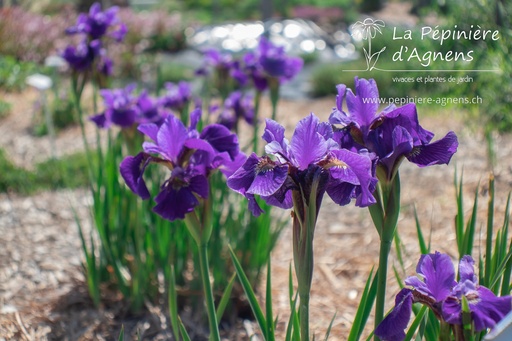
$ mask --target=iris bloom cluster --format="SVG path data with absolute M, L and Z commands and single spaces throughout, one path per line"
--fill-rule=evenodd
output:
M 175 115 L 168 115 L 161 126 L 151 123 L 139 125 L 138 130 L 154 142 L 144 142 L 143 151 L 135 156 L 127 156 L 120 165 L 121 174 L 129 188 L 143 199 L 148 199 L 150 194 L 143 177 L 146 168 L 151 162 L 165 166 L 169 172 L 167 180 L 162 184 L 159 194 L 155 198 L 156 204 L 153 211 L 168 220 L 172 221 L 184 218 L 186 214 L 191 212 L 200 204 L 199 200 L 209 198 L 209 187 L 208 178 L 213 171 L 218 169 L 229 175 L 245 158 L 239 151 L 238 138 L 224 126 L 217 124 L 208 125 L 200 133 L 195 128 L 201 114 L 200 109 L 196 109 L 191 114 L 191 125 L 187 128 Z
M 162 103 L 164 107 L 168 108 L 177 112 L 181 112 L 184 108 L 188 106 L 192 98 L 192 89 L 190 83 L 185 81 L 181 81 L 177 83 L 167 82 L 164 86 L 166 91 L 162 99 Z
M 248 94 L 244 94 L 240 91 L 234 91 L 225 99 L 224 103 L 224 107 L 219 117 L 219 123 L 225 126 L 231 130 L 237 130 L 238 122 L 243 119 L 250 125 L 254 124 L 254 101 L 253 96 Z
M 124 88 L 114 89 L 106 89 L 100 90 L 100 95 L 103 97 L 105 109 L 103 112 L 91 117 L 91 119 L 99 128 L 108 128 L 115 124 L 122 128 L 127 128 L 131 127 L 135 124 L 148 123 L 154 123 L 158 125 L 162 124 L 164 120 L 170 113 L 163 108 L 160 99 L 154 98 L 148 95 L 147 91 L 142 91 L 139 96 L 133 94 L 137 84 L 130 84 Z
M 391 181 L 396 173 L 401 162 L 405 158 L 421 167 L 439 164 L 448 164 L 458 146 L 458 141 L 455 133 L 451 131 L 443 138 L 435 142 L 431 142 L 434 137 L 433 133 L 422 128 L 419 124 L 415 103 L 410 103 L 398 108 L 393 105 L 387 107 L 381 113 L 377 114 L 379 103 L 379 95 L 377 86 L 374 80 L 359 79 L 355 77 L 355 94 L 343 84 L 337 86 L 338 93 L 335 107 L 329 119 L 331 123 L 337 127 L 334 133 L 334 138 L 344 146 L 353 150 L 367 149 L 377 155 L 378 161 L 377 174 L 380 181 Z M 348 112 L 345 112 L 342 106 L 345 96 Z
M 420 303 L 428 306 L 440 320 L 450 325 L 454 328 L 462 326 L 463 322 L 463 299 L 469 303 L 469 311 L 475 332 L 479 332 L 493 327 L 512 310 L 512 300 L 510 296 L 497 297 L 491 290 L 478 284 L 478 280 L 474 270 L 474 261 L 471 256 L 467 255 L 460 260 L 459 267 L 459 281 L 455 281 L 455 272 L 450 256 L 437 252 L 433 254 L 422 255 L 416 269 L 421 278 L 415 276 L 407 278 L 405 282 L 408 287 L 401 290 L 396 297 L 394 308 L 376 329 L 375 334 L 384 341 L 402 341 L 405 337 L 405 329 L 409 321 L 413 303 Z
M 98 71 L 105 75 L 111 75 L 112 71 L 112 61 L 106 54 L 106 50 L 104 47 L 104 38 L 109 37 L 118 42 L 122 41 L 127 32 L 127 28 L 124 24 L 119 22 L 117 15 L 118 7 L 112 7 L 102 12 L 100 3 L 94 3 L 91 7 L 88 14 L 84 13 L 80 14 L 75 25 L 68 28 L 65 33 L 72 35 L 79 34 L 83 36 L 81 40 L 76 46 L 70 45 L 63 51 L 62 56 L 68 63 L 73 70 L 80 72 L 84 72 L 92 68 L 95 63 Z
M 230 53 L 223 53 L 214 49 L 209 49 L 204 52 L 204 64 L 196 73 L 200 75 L 208 75 L 213 72 L 217 74 L 217 78 L 227 84 L 231 78 L 236 80 L 236 85 L 238 89 L 249 85 L 251 81 L 257 91 L 262 92 L 269 88 L 270 83 L 274 83 L 279 84 L 290 80 L 297 75 L 303 66 L 303 60 L 298 57 L 289 56 L 283 47 L 274 45 L 270 40 L 262 36 L 256 49 L 248 52 L 239 59 L 235 59 Z
M 311 183 L 318 180 L 321 185 L 315 190 L 319 209 L 323 194 L 327 192 L 334 202 L 341 205 L 348 204 L 352 198 L 356 198 L 356 206 L 367 206 L 376 202 L 372 194 L 377 180 L 372 177 L 372 161 L 369 154 L 365 151 L 353 152 L 343 148 L 333 140 L 333 130 L 329 123 L 321 122 L 313 113 L 299 122 L 290 142 L 284 136 L 285 128 L 275 121 L 267 119 L 263 138 L 267 143 L 265 149 L 267 156 L 260 157 L 253 153 L 241 167 L 229 178 L 227 183 L 230 188 L 244 195 L 249 201 L 249 207 L 254 215 L 258 215 L 262 212 L 255 199 L 255 195 L 261 196 L 268 204 L 287 209 L 294 206 L 294 199 L 291 192 L 301 193 L 308 200 L 312 190 Z M 274 156 L 272 160 L 268 155 Z
M 278 81 L 278 84 L 291 80 L 303 68 L 303 60 L 298 57 L 288 56 L 284 47 L 275 45 L 262 35 L 258 46 L 255 50 L 248 53 L 243 57 L 246 72 L 252 80 L 255 86 L 259 91 L 263 91 L 269 87 L 269 82 Z

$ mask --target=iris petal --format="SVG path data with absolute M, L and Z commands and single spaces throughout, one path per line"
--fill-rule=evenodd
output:
M 165 156 L 170 160 L 176 163 L 179 155 L 183 147 L 183 145 L 187 137 L 187 130 L 183 124 L 178 118 L 173 115 L 169 115 L 165 120 L 159 130 L 157 134 L 157 143 L 160 148 L 161 152 L 160 153 Z
M 457 137 L 454 132 L 450 131 L 444 138 L 435 142 L 425 145 L 415 147 L 411 153 L 405 156 L 409 159 L 408 160 L 422 167 L 438 164 L 448 164 L 456 150 L 457 152 L 458 142 Z
M 138 153 L 135 157 L 131 156 L 126 157 L 120 164 L 120 172 L 126 183 L 131 190 L 138 195 L 143 199 L 147 199 L 151 196 L 149 192 L 143 178 L 143 173 L 148 162 L 144 160 L 149 156 L 144 153 Z
M 496 297 L 492 291 L 484 287 L 480 286 L 477 290 L 479 298 L 474 305 L 470 301 L 470 309 L 472 313 L 472 318 L 477 332 L 481 331 L 485 329 L 494 327 L 494 325 L 504 318 L 512 309 L 512 301 L 510 296 Z
M 347 94 L 347 107 L 353 122 L 354 121 L 361 127 L 369 127 L 377 112 L 379 104 L 379 95 L 376 83 L 373 79 L 368 80 L 356 77 L 355 82 L 356 94 L 353 93 L 351 89 L 348 89 Z
M 290 147 L 299 169 L 307 169 L 309 165 L 318 161 L 326 155 L 328 145 L 322 135 L 318 133 L 317 129 L 319 124 L 319 120 L 315 115 L 311 114 L 299 122 L 292 137 Z
M 403 288 L 398 294 L 395 299 L 395 306 L 391 312 L 384 319 L 375 330 L 375 335 L 379 337 L 383 341 L 402 341 L 405 337 L 405 333 L 404 331 L 409 321 L 411 314 L 413 299 L 411 289 Z
M 199 203 L 197 199 L 189 188 L 183 187 L 175 189 L 171 186 L 163 189 L 155 198 L 157 204 L 153 209 L 153 211 L 165 219 L 172 221 L 179 219 L 184 219 L 186 214 L 193 211 L 194 207 L 198 205 Z
M 417 273 L 423 276 L 424 282 L 413 279 L 406 279 L 405 283 L 412 286 L 417 290 L 423 294 L 433 298 L 437 302 L 442 301 L 450 295 L 452 289 L 456 283 L 455 280 L 455 271 L 450 258 L 448 255 L 437 252 L 434 254 L 422 255 L 416 269 Z

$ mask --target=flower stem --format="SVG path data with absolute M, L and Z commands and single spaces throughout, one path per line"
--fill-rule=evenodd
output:
M 269 82 L 270 83 L 269 88 L 270 86 L 270 96 L 272 108 L 272 114 L 271 118 L 275 121 L 277 117 L 277 105 L 279 101 L 279 94 L 280 86 L 279 79 L 274 77 L 272 77 Z
M 299 308 L 300 322 L 300 327 L 301 341 L 308 341 L 310 332 L 309 327 L 309 302 L 310 296 L 309 292 L 305 295 L 300 295 L 300 304 Z
M 377 292 L 375 312 L 375 329 L 382 322 L 384 315 L 386 292 L 387 276 L 388 258 L 392 244 L 392 240 L 381 240 L 380 247 L 379 256 L 379 260 L 377 286 Z M 375 340 L 378 340 L 378 337 L 375 337 Z
M 259 138 L 258 133 L 259 121 L 258 123 L 259 117 L 258 119 L 259 114 L 259 110 L 261 98 L 261 91 L 256 91 L 254 102 L 254 108 L 253 129 L 253 151 L 258 154 L 258 142 Z
M 373 222 L 379 234 L 380 238 L 379 264 L 377 277 L 377 288 L 375 312 L 375 329 L 381 323 L 384 317 L 384 313 L 386 294 L 386 289 L 388 260 L 393 238 L 395 234 L 400 210 L 400 178 L 397 171 L 393 179 L 389 180 L 379 178 L 379 184 L 376 191 L 376 195 L 377 203 L 369 207 Z M 374 340 L 380 340 L 376 335 Z
M 202 245 L 197 245 L 199 246 L 199 250 L 200 268 L 206 304 L 209 323 L 210 333 L 210 340 L 215 341 L 220 341 L 220 335 L 219 331 L 213 294 L 209 276 L 208 255 L 208 248 L 207 243 L 202 243 Z

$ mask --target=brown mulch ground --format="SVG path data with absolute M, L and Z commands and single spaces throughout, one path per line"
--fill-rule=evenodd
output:
M 26 198 L 12 193 L 0 194 L 0 340 L 112 340 L 122 322 L 127 329 L 127 335 L 136 330 L 141 330 L 147 339 L 162 340 L 170 338 L 166 314 L 157 306 L 147 305 L 147 312 L 138 316 L 130 316 L 114 294 L 109 298 L 100 310 L 93 309 L 86 292 L 81 266 L 82 254 L 72 207 L 76 208 L 79 217 L 86 228 L 90 228 L 89 209 L 91 202 L 87 189 L 44 192 Z M 481 188 L 478 193 L 480 203 L 478 227 L 483 226 L 486 209 L 488 168 L 486 145 L 479 129 L 467 128 L 462 115 L 456 111 L 444 111 L 439 115 L 422 117 L 420 108 L 420 121 L 425 128 L 436 132 L 436 138 L 441 138 L 448 130 L 454 130 L 460 138 L 460 147 L 450 166 L 435 166 L 422 169 L 408 163 L 402 164 L 402 211 L 399 224 L 399 231 L 404 247 L 406 271 L 403 276 L 412 275 L 419 256 L 413 213 L 413 204 L 417 209 L 424 233 L 431 236 L 433 250 L 445 252 L 457 259 L 453 224 L 455 207 L 453 181 L 454 169 L 464 170 L 464 181 L 466 192 L 465 210 L 469 212 L 475 188 L 480 182 Z M 367 210 L 356 208 L 352 205 L 341 207 L 335 205 L 326 197 L 322 206 L 315 238 L 315 269 L 311 302 L 311 329 L 318 338 L 323 336 L 331 319 L 336 312 L 330 340 L 344 340 L 352 323 L 366 278 L 378 260 L 378 235 L 373 227 Z M 51 156 L 49 138 L 34 138 L 29 132 L 32 122 L 32 103 L 38 94 L 28 91 L 21 95 L 1 94 L 0 96 L 13 104 L 12 114 L 0 122 L 0 145 L 16 164 L 30 168 L 34 162 L 46 159 Z M 288 314 L 288 269 L 292 259 L 291 230 L 286 228 L 272 256 L 272 272 L 275 315 L 279 315 L 278 330 L 283 333 Z M 498 162 L 494 169 L 497 182 L 497 216 L 503 216 L 506 196 L 512 187 L 512 138 L 508 136 L 496 137 L 496 154 Z M 312 101 L 281 102 L 278 114 L 290 133 L 298 120 L 311 111 L 326 120 L 334 103 L 334 98 Z M 59 155 L 72 152 L 82 147 L 79 130 L 75 128 L 60 133 L 56 142 Z M 240 321 L 226 336 L 226 340 L 246 340 L 257 329 L 254 323 Z M 389 280 L 389 303 L 399 287 L 391 274 Z M 394 253 L 389 264 L 399 266 Z M 268 103 L 264 104 L 261 112 L 269 113 Z

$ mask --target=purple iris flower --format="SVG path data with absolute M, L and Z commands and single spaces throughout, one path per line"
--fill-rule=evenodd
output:
M 390 312 L 376 329 L 374 334 L 384 341 L 402 341 L 405 337 L 405 329 L 410 319 L 413 303 L 421 303 L 427 305 L 440 320 L 452 325 L 462 325 L 462 296 L 468 300 L 475 331 L 479 332 L 487 328 L 491 328 L 512 310 L 512 301 L 511 296 L 497 297 L 488 289 L 478 284 L 474 269 L 474 260 L 468 255 L 464 256 L 459 264 L 459 273 L 460 279 L 458 284 L 455 280 L 455 272 L 450 256 L 437 252 L 434 254 L 422 255 L 418 264 L 416 271 L 423 278 L 413 277 L 406 278 L 405 284 L 411 287 L 402 289 L 396 297 L 394 309 Z
M 195 128 L 201 110 L 196 110 L 191 113 L 191 127 L 186 127 L 175 115 L 169 115 L 161 126 L 152 123 L 139 125 L 138 130 L 155 142 L 144 142 L 143 147 L 144 151 L 135 156 L 127 156 L 120 165 L 120 172 L 129 188 L 143 199 L 148 199 L 150 194 L 143 178 L 144 171 L 150 162 L 164 165 L 170 172 L 169 178 L 161 185 L 160 193 L 155 197 L 156 205 L 153 210 L 162 217 L 171 221 L 184 218 L 187 213 L 192 212 L 199 203 L 199 199 L 206 199 L 209 195 L 208 177 L 213 170 L 219 168 L 229 174 L 233 171 L 230 169 L 240 163 L 237 137 L 224 127 L 220 125 L 209 125 L 200 134 Z M 228 167 L 223 169 L 226 163 Z
M 218 50 L 214 48 L 209 48 L 211 49 L 207 49 L 203 52 L 204 56 L 204 60 L 203 64 L 196 72 L 197 75 L 207 75 L 211 73 L 211 69 L 224 70 L 224 72 L 228 72 L 231 68 L 234 61 L 232 55 L 228 53 L 223 53 Z
M 95 61 L 99 59 L 96 66 L 98 71 L 107 76 L 112 75 L 113 64 L 112 60 L 106 56 L 106 49 L 102 47 L 102 38 L 107 35 L 114 39 L 117 43 L 122 41 L 127 32 L 127 26 L 119 22 L 117 15 L 118 8 L 114 6 L 103 12 L 99 3 L 94 3 L 91 7 L 88 14 L 84 13 L 80 14 L 75 25 L 70 27 L 65 31 L 69 34 L 81 34 L 85 35 L 84 39 L 77 47 L 69 46 L 62 52 L 62 56 L 68 63 L 73 70 L 83 72 L 89 70 Z M 110 27 L 114 27 L 114 25 L 119 26 L 107 33 Z
M 244 119 L 248 124 L 252 125 L 254 118 L 254 101 L 251 95 L 244 94 L 240 91 L 234 91 L 228 96 L 224 102 L 224 110 L 219 118 L 219 123 L 225 126 L 230 130 L 236 128 L 237 124 L 240 119 Z
M 293 78 L 303 67 L 303 60 L 298 57 L 289 57 L 282 46 L 276 46 L 270 41 L 263 36 L 262 35 L 256 53 L 260 64 L 267 75 L 271 77 L 278 78 L 282 81 L 287 81 Z
M 136 88 L 136 84 L 131 84 L 124 88 L 111 90 L 107 89 L 100 90 L 100 93 L 104 100 L 105 110 L 104 112 L 91 117 L 91 120 L 97 124 L 100 128 L 108 128 L 113 124 L 126 128 L 131 126 L 137 122 L 138 113 L 138 109 L 135 104 L 136 102 L 136 98 L 133 94 L 134 89 Z
M 298 57 L 292 57 L 287 55 L 283 47 L 276 46 L 265 37 L 261 37 L 259 44 L 255 51 L 251 51 L 244 55 L 243 59 L 245 67 L 245 72 L 252 80 L 257 90 L 261 92 L 265 90 L 274 82 L 277 84 L 291 80 L 303 67 L 303 60 Z
M 314 113 L 299 121 L 290 143 L 284 136 L 285 128 L 275 121 L 267 119 L 263 138 L 268 143 L 265 148 L 267 154 L 273 155 L 275 160 L 267 156 L 259 157 L 253 153 L 242 166 L 227 180 L 228 187 L 246 196 L 249 201 L 249 207 L 255 216 L 260 214 L 261 210 L 254 199 L 254 195 L 260 195 L 268 204 L 287 209 L 294 205 L 292 195 L 300 192 L 308 201 L 312 190 L 311 184 L 316 181 L 320 184 L 316 190 L 317 209 L 319 209 L 323 194 L 327 192 L 333 201 L 341 205 L 347 204 L 352 198 L 356 198 L 356 205 L 364 207 L 376 203 L 372 193 L 375 188 L 376 180 L 371 175 L 372 161 L 367 153 L 357 153 L 342 149 L 332 138 L 333 133 L 331 125 L 327 123 L 321 123 Z
M 90 8 L 88 15 L 84 13 L 80 14 L 75 25 L 70 27 L 66 31 L 67 34 L 87 34 L 93 39 L 99 39 L 105 35 L 109 27 L 115 25 L 118 21 L 117 15 L 118 7 L 114 6 L 103 12 L 100 3 L 94 3 Z M 120 28 L 121 32 L 116 34 L 116 40 L 121 41 L 124 37 L 123 31 L 126 34 L 126 27 Z
M 243 58 L 244 64 L 244 72 L 249 75 L 249 78 L 251 78 L 256 89 L 261 92 L 265 91 L 269 87 L 268 80 L 264 71 L 259 62 L 258 54 L 254 51 L 246 53 Z
M 140 94 L 137 100 L 136 104 L 139 110 L 138 116 L 137 123 L 154 123 L 160 126 L 169 114 L 168 112 L 164 111 L 164 109 L 161 105 L 161 100 L 151 97 L 145 89 Z
M 184 81 L 180 81 L 180 82 L 176 84 L 171 82 L 165 83 L 166 92 L 163 97 L 162 100 L 163 105 L 166 107 L 179 112 L 188 105 L 192 97 L 192 91 L 190 83 Z
M 443 138 L 435 142 L 431 142 L 434 136 L 432 132 L 423 129 L 419 124 L 415 103 L 410 103 L 398 108 L 391 105 L 378 115 L 379 95 L 376 83 L 373 79 L 360 79 L 355 77 L 356 90 L 355 94 L 343 84 L 337 86 L 338 93 L 336 105 L 329 119 L 332 124 L 342 126 L 335 133 L 335 139 L 344 146 L 356 150 L 364 147 L 378 156 L 378 165 L 385 172 L 388 181 L 392 179 L 404 157 L 421 167 L 439 164 L 448 164 L 458 147 L 458 142 L 455 133 L 451 131 Z M 346 95 L 348 113 L 341 108 Z
M 459 273 L 460 279 L 458 284 L 453 288 L 451 296 L 447 298 L 443 305 L 443 319 L 450 324 L 462 324 L 462 308 L 461 301 L 463 296 L 468 300 L 471 317 L 474 324 L 475 331 L 478 332 L 488 328 L 491 328 L 508 314 L 512 309 L 512 301 L 510 296 L 497 297 L 492 291 L 485 287 L 478 285 L 477 277 L 474 272 L 474 261 L 470 256 L 466 255 L 461 260 L 459 264 Z
M 160 126 L 169 114 L 163 107 L 160 100 L 149 96 L 146 90 L 142 91 L 138 97 L 133 94 L 137 84 L 132 83 L 124 88 L 116 89 L 104 89 L 99 91 L 104 100 L 105 111 L 89 118 L 101 128 L 109 128 L 114 124 L 124 128 L 132 127 L 134 124 L 153 123 Z
M 72 69 L 79 72 L 88 70 L 92 65 L 95 59 L 101 52 L 101 42 L 98 40 L 94 40 L 90 42 L 83 40 L 76 47 L 72 45 L 67 46 L 65 50 L 61 53 L 63 58 L 69 65 Z

